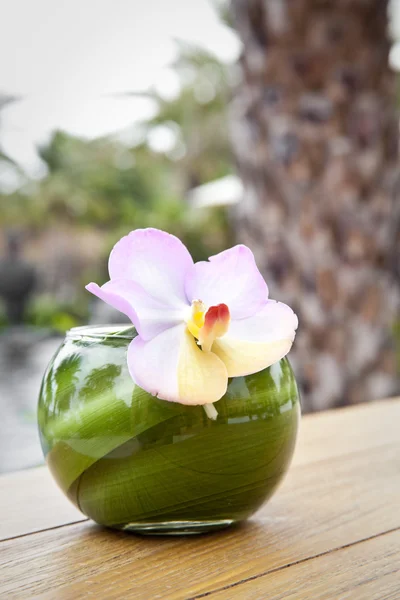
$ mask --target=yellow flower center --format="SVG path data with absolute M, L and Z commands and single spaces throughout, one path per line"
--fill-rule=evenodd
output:
M 209 352 L 215 339 L 223 336 L 228 331 L 230 322 L 230 315 L 228 306 L 225 304 L 221 304 L 207 308 L 205 304 L 200 300 L 193 300 L 191 310 L 191 315 L 187 322 L 187 326 L 190 333 L 198 340 L 198 344 L 201 345 L 203 351 Z

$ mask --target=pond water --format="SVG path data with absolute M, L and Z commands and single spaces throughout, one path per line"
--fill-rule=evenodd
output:
M 47 332 L 23 327 L 15 327 L 0 334 L 0 474 L 43 464 L 43 458 L 38 435 L 36 420 L 36 409 L 41 381 L 45 368 L 63 339 L 52 335 Z

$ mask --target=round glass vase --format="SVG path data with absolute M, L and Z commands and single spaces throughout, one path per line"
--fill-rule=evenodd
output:
M 210 419 L 202 406 L 189 406 L 160 400 L 136 386 L 128 372 L 126 357 L 127 347 L 136 334 L 134 328 L 119 333 L 117 326 L 75 328 L 68 332 L 65 341 L 52 360 L 45 373 L 40 394 L 38 413 L 41 442 L 48 466 L 58 484 L 71 501 L 88 517 L 105 526 L 141 533 L 168 534 L 196 533 L 221 528 L 248 518 L 271 496 L 287 470 L 293 453 L 300 415 L 299 397 L 293 372 L 286 358 L 259 373 L 230 379 L 226 395 L 214 405 L 219 415 L 215 420 Z

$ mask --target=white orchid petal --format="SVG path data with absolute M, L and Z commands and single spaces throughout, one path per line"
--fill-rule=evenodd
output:
M 188 271 L 186 278 L 186 291 L 189 302 L 200 298 L 208 307 L 224 303 L 228 306 L 233 319 L 240 319 L 253 315 L 266 304 L 268 297 L 268 288 L 256 265 L 253 254 L 250 249 L 243 245 L 239 245 L 210 258 L 209 261 L 196 263 L 193 268 Z
M 288 353 L 292 345 L 298 323 L 297 317 L 287 305 L 278 302 L 268 301 L 267 305 L 260 311 L 251 317 L 244 319 L 232 321 L 228 333 L 213 343 L 212 350 L 225 364 L 229 377 L 241 376 L 257 372 L 277 362 Z
M 177 237 L 156 229 L 149 228 L 135 230 L 123 238 L 114 246 L 109 259 L 109 271 L 110 279 L 129 279 L 140 285 L 151 296 L 169 304 L 188 304 L 185 291 L 185 279 L 187 272 L 193 268 L 193 261 L 187 249 Z
M 130 280 L 112 280 L 100 287 L 94 283 L 89 284 L 86 289 L 98 297 L 129 317 L 135 326 L 140 336 L 146 340 L 151 339 L 163 331 L 183 321 L 187 308 L 183 303 L 179 306 L 176 302 L 169 306 L 167 297 L 162 301 L 148 294 L 141 286 Z
M 215 354 L 202 352 L 184 325 L 179 325 L 163 332 L 151 340 L 146 342 L 139 337 L 135 338 L 131 343 L 128 350 L 128 367 L 135 382 L 148 392 L 162 399 L 185 404 L 198 405 L 216 402 L 225 394 L 227 387 L 227 372 L 223 363 Z

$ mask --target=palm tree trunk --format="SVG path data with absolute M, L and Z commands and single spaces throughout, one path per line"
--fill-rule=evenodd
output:
M 399 196 L 398 121 L 395 111 L 395 77 L 388 67 L 387 0 L 232 0 L 232 15 L 244 46 L 241 62 L 242 81 L 232 105 L 232 132 L 239 172 L 244 182 L 245 194 L 237 214 L 238 239 L 254 249 L 258 263 L 270 285 L 271 297 L 288 302 L 299 314 L 300 326 L 292 358 L 303 392 L 305 410 L 314 410 L 391 395 L 400 391 L 392 333 L 399 306 L 400 201 Z

